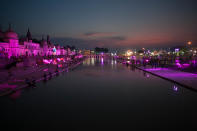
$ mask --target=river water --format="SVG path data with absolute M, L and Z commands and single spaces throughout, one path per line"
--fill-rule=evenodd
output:
M 106 129 L 110 130 L 117 129 L 123 130 L 140 129 L 150 129 L 154 128 L 161 129 L 171 129 L 179 127 L 191 126 L 195 126 L 197 117 L 197 93 L 182 87 L 175 84 L 139 70 L 128 67 L 120 64 L 114 60 L 89 58 L 85 60 L 82 64 L 75 69 L 71 71 L 63 73 L 56 77 L 46 82 L 38 83 L 36 88 L 28 88 L 24 90 L 18 91 L 8 96 L 2 97 L 0 98 L 1 126 L 12 127 L 23 130 L 35 130 L 40 129 L 49 130 L 47 129 L 56 130 L 72 128 L 74 130 L 90 129 L 91 130 L 102 130 Z

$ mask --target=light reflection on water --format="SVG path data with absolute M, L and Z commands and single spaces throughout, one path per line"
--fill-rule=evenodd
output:
M 58 128 L 65 129 L 69 127 L 73 127 L 80 131 L 84 127 L 88 127 L 92 125 L 97 128 L 97 125 L 102 129 L 107 126 L 111 129 L 121 128 L 129 129 L 149 127 L 150 128 L 156 128 L 186 125 L 189 123 L 191 125 L 195 125 L 195 120 L 197 116 L 196 109 L 197 97 L 196 93 L 175 84 L 159 78 L 145 72 L 136 69 L 132 67 L 128 67 L 119 63 L 112 59 L 99 59 L 91 58 L 85 60 L 82 65 L 78 67 L 74 70 L 61 75 L 44 83 L 37 84 L 37 88 L 28 91 L 18 92 L 9 96 L 17 101 L 10 101 L 9 97 L 3 97 L 0 101 L 1 107 L 0 112 L 3 112 L 0 117 L 5 120 L 2 122 L 14 125 L 14 124 L 18 125 L 23 123 L 23 127 L 27 130 L 31 127 L 36 127 L 43 126 L 48 129 L 52 128 L 54 129 Z

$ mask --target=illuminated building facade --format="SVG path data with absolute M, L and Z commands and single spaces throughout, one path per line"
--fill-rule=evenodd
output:
M 0 57 L 9 58 L 13 57 L 26 56 L 41 56 L 60 55 L 64 55 L 69 54 L 70 50 L 71 49 L 65 49 L 65 48 L 58 45 L 53 45 L 50 41 L 49 36 L 47 36 L 47 40 L 44 40 L 44 38 L 39 42 L 34 42 L 32 39 L 31 32 L 30 34 L 29 28 L 25 38 L 21 40 L 18 39 L 18 34 L 14 32 L 11 28 L 11 26 L 9 26 L 9 28 L 6 32 L 2 32 L 0 29 Z M 55 53 L 54 51 L 55 48 Z

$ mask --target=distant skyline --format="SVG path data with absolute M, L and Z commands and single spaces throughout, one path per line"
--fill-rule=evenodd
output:
M 197 42 L 197 4 L 196 0 L 41 0 L 19 0 L 12 1 L 7 1 L 1 2 L 0 14 L 1 20 L 0 24 L 4 32 L 8 29 L 8 23 L 11 23 L 13 30 L 19 34 L 19 36 L 24 36 L 29 28 L 33 36 L 41 39 L 41 36 L 49 34 L 51 37 L 53 42 L 63 45 L 73 45 L 80 48 L 93 48 L 97 46 L 111 48 L 129 48 L 152 47 L 163 47 L 180 45 L 184 45 L 188 41 L 192 41 L 195 45 Z

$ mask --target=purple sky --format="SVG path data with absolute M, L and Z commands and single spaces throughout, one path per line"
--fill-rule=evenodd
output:
M 96 46 L 114 48 L 154 47 L 183 45 L 190 40 L 195 44 L 197 40 L 197 4 L 196 0 L 41 0 L 23 0 L 17 1 L 4 1 L 1 5 L 0 11 L 1 21 L 0 23 L 4 32 L 8 27 L 8 23 L 12 23 L 13 28 L 20 36 L 24 35 L 29 27 L 34 37 L 42 38 L 40 36 L 49 34 L 52 38 L 54 42 L 64 45 L 74 45 L 81 48 L 93 48 Z

